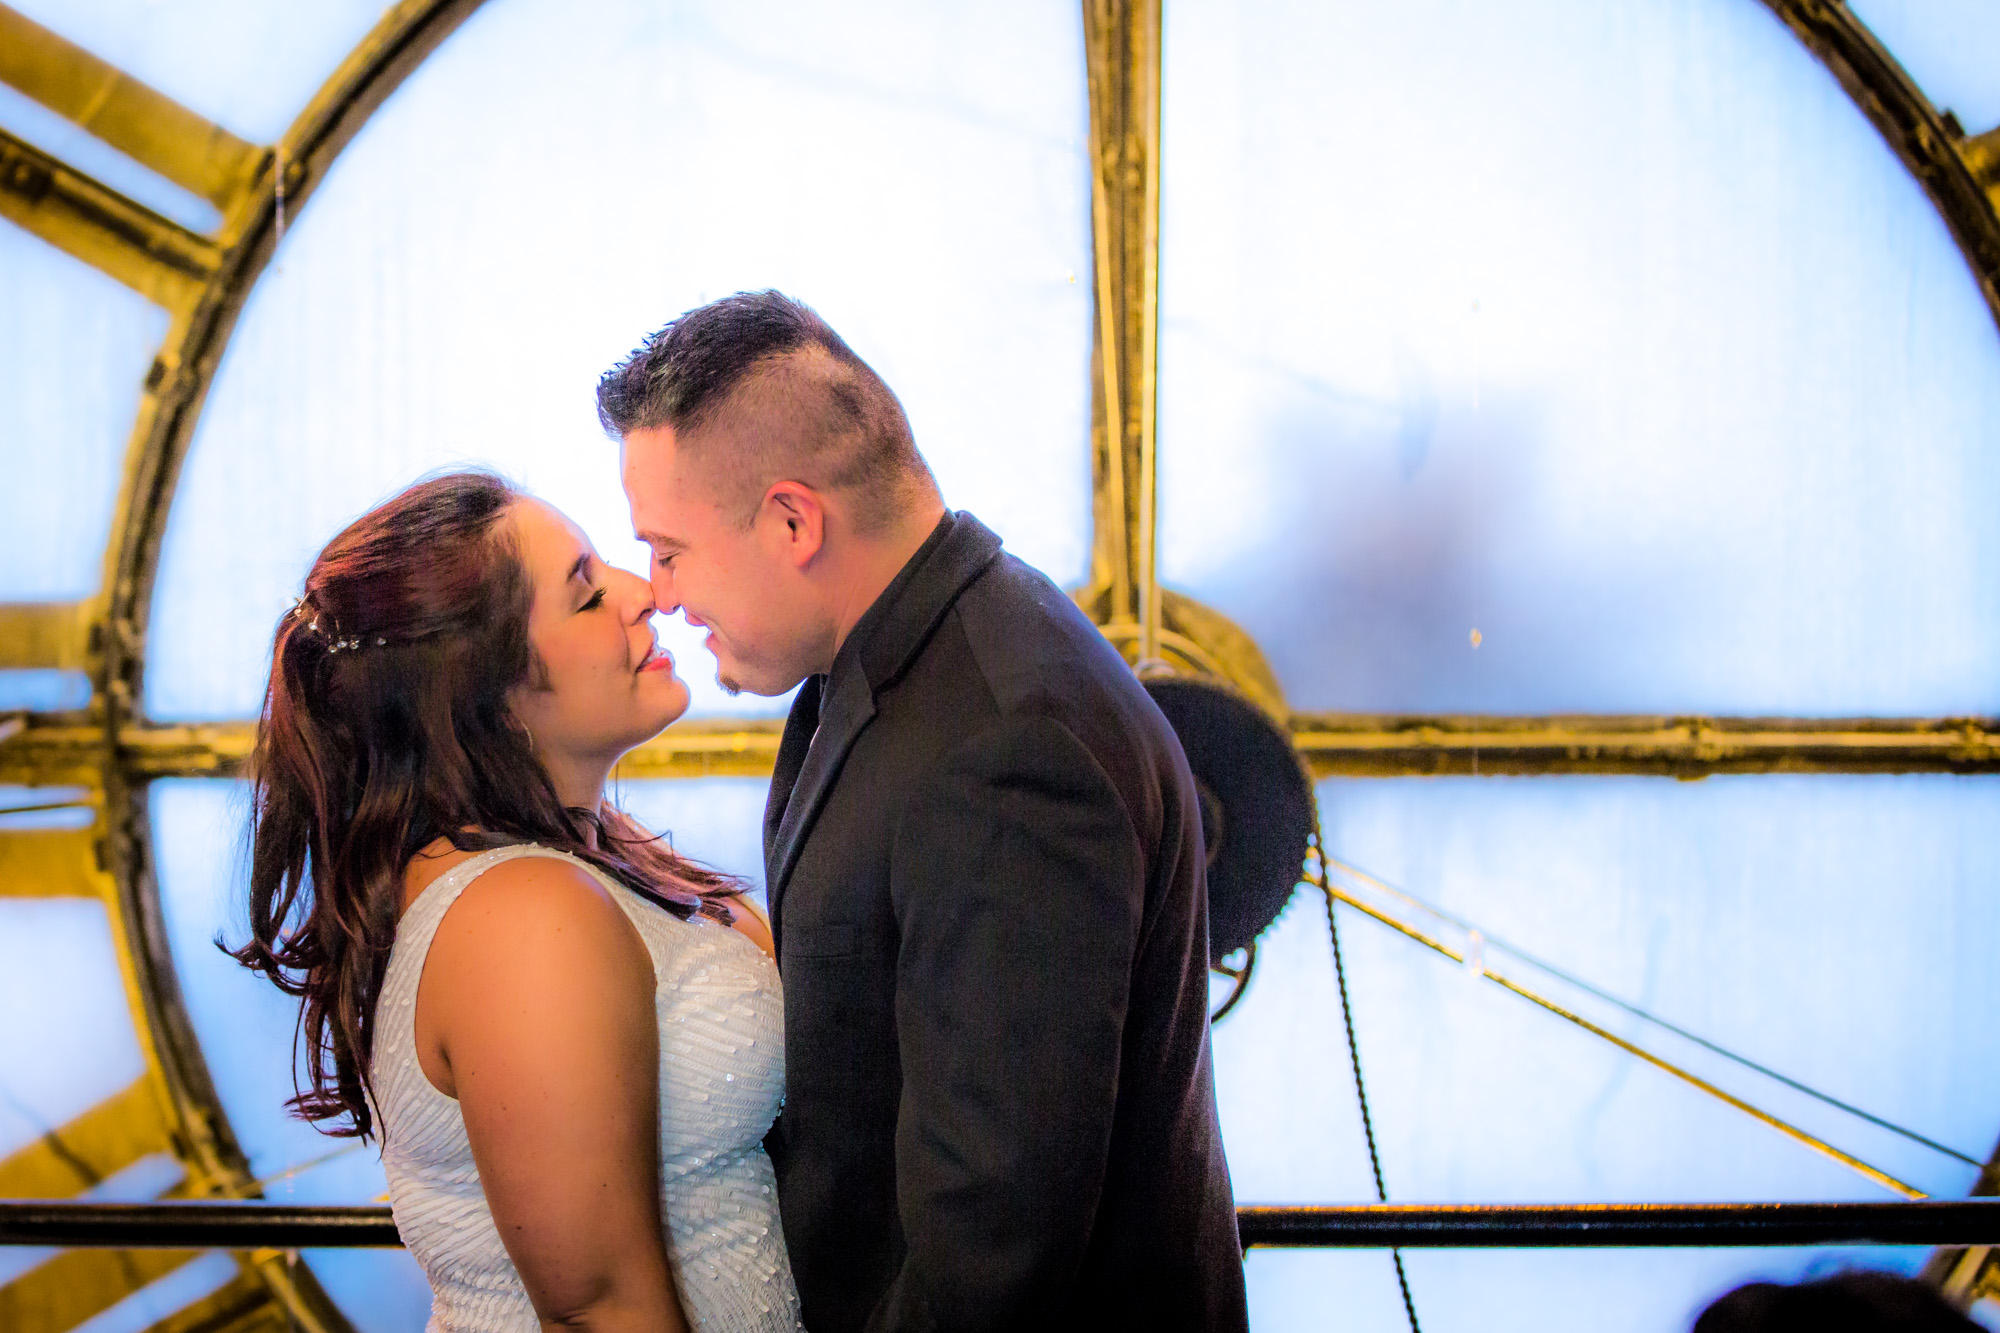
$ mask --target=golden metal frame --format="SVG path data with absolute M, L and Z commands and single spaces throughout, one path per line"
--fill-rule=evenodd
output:
M 230 208 L 258 174 L 265 152 L 12 9 L 0 5 L 0 79 L 160 175 L 223 210 Z
M 383 100 L 480 4 L 480 0 L 405 0 L 390 10 L 271 151 L 249 145 L 0 4 L 0 78 L 218 207 L 223 221 L 213 237 L 191 231 L 0 131 L 0 214 L 159 302 L 173 316 L 168 339 L 149 373 L 115 517 L 101 596 L 58 608 L 0 606 L 0 665 L 87 669 L 96 688 L 91 708 L 74 715 L 0 718 L 0 782 L 83 787 L 103 812 L 90 869 L 123 934 L 132 1002 L 149 1049 L 154 1110 L 130 1110 L 136 1126 L 159 1114 L 199 1188 L 231 1192 L 253 1185 L 221 1112 L 175 984 L 152 880 L 145 791 L 152 778 L 236 773 L 254 736 L 251 723 L 157 726 L 141 716 L 145 627 L 166 513 L 204 398 L 239 311 L 274 250 L 281 214 L 302 207 L 336 156 Z M 1157 584 L 1155 558 L 1161 0 L 1083 0 L 1095 256 L 1092 445 L 1095 529 L 1091 581 L 1076 599 L 1136 663 L 1156 661 L 1229 679 L 1288 725 L 1317 777 L 1521 773 L 1631 773 L 1689 778 L 1732 772 L 1995 772 L 2000 720 L 1575 717 L 1424 717 L 1292 713 L 1254 640 L 1222 616 Z M 1929 102 L 1840 0 L 1764 0 L 1849 92 L 1933 199 L 2000 321 L 2000 130 L 1973 138 Z M 624 778 L 766 775 L 776 748 L 775 721 L 686 723 L 629 757 Z M 241 1281 L 179 1316 L 244 1330 L 280 1319 L 331 1333 L 346 1325 L 310 1280 L 264 1254 Z
M 1990 192 L 1994 134 L 1970 140 L 1953 116 L 1936 108 L 1843 0 L 1763 0 L 1766 5 L 1823 64 L 1864 113 L 1930 197 L 1964 255 L 1996 321 L 2000 321 L 2000 210 L 2000 199 Z
M 2000 771 L 2000 731 L 1990 719 L 1781 719 L 1585 716 L 1561 718 L 1386 716 L 1300 712 L 1287 717 L 1294 742 L 1316 778 L 1573 774 L 1651 775 L 1687 779 L 1741 773 L 1989 773 Z M 685 721 L 628 756 L 617 773 L 621 779 L 769 776 L 776 751 L 782 720 L 717 718 Z M 254 723 L 132 724 L 119 731 L 115 765 L 139 781 L 168 777 L 228 777 L 238 773 L 254 742 Z M 0 737 L 0 783 L 40 786 L 88 785 L 96 781 L 105 736 L 98 725 L 30 716 L 10 742 Z M 1164 631 L 1161 652 L 1205 673 L 1229 677 L 1230 669 L 1194 644 Z

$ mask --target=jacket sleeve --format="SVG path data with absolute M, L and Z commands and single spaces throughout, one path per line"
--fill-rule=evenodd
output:
M 895 1144 L 899 1214 L 907 1249 L 904 1264 L 868 1323 L 871 1330 L 1026 1328 L 1059 1305 L 1077 1277 L 1104 1181 L 1119 1075 L 1120 1052 L 1144 901 L 1144 862 L 1133 821 L 1102 767 L 1071 733 L 1048 719 L 1006 719 L 961 743 L 941 764 L 899 823 L 892 863 L 892 899 L 900 935 L 895 1012 L 902 1076 Z

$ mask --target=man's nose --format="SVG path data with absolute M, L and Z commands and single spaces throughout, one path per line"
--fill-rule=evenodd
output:
M 679 601 L 675 595 L 671 574 L 656 563 L 648 576 L 655 610 L 659 613 L 671 615 L 679 609 Z

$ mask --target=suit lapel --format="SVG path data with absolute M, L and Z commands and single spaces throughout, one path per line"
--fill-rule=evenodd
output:
M 916 657 L 964 588 L 999 557 L 1001 541 L 969 514 L 948 515 L 853 629 L 827 675 L 810 679 L 802 687 L 786 724 L 765 813 L 765 858 L 768 901 L 775 936 L 783 933 L 780 909 L 783 893 L 816 819 L 857 737 L 875 714 L 875 692 L 891 687 Z
M 776 758 L 763 821 L 763 846 L 767 884 L 775 882 L 774 850 L 782 819 L 819 721 L 821 693 L 825 677 L 816 675 L 807 678 L 801 685 L 788 715 Z
M 823 676 L 812 676 L 802 683 L 787 718 L 775 764 L 763 822 L 763 847 L 767 908 L 776 942 L 782 930 L 779 914 L 780 887 L 776 852 L 781 824 L 819 721 Z
M 785 886 L 821 806 L 840 771 L 840 767 L 858 735 L 874 715 L 874 701 L 866 679 L 859 671 L 837 672 L 824 688 L 829 691 L 819 701 L 816 738 L 808 731 L 809 746 L 779 817 L 774 839 L 767 841 L 767 880 L 774 919 Z M 777 798 L 776 782 L 766 814 L 767 830 Z M 792 724 L 788 722 L 786 742 L 791 741 Z

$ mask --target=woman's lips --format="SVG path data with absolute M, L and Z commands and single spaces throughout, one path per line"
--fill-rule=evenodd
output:
M 641 673 L 661 670 L 672 671 L 674 664 L 672 657 L 656 643 L 648 652 L 637 669 Z

